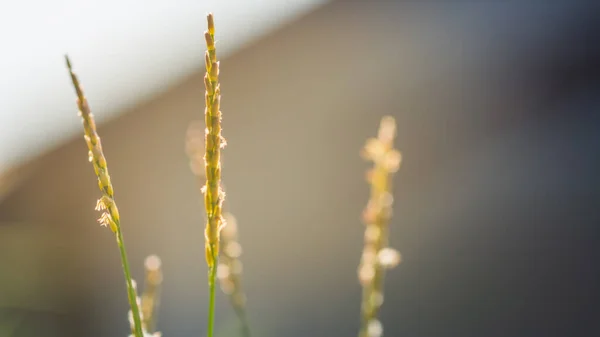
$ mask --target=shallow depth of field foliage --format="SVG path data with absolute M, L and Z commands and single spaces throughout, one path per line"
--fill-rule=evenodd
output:
M 246 297 L 242 286 L 241 263 L 241 243 L 238 237 L 238 222 L 233 214 L 225 211 L 226 203 L 224 188 L 221 179 L 221 152 L 227 143 L 221 133 L 222 125 L 222 113 L 220 109 L 221 91 L 219 79 L 219 64 L 215 42 L 215 27 L 213 14 L 208 14 L 207 19 L 208 28 L 205 33 L 206 51 L 204 56 L 206 71 L 204 78 L 205 96 L 204 123 L 191 122 L 187 137 L 186 150 L 190 160 L 192 171 L 202 186 L 198 191 L 203 195 L 205 208 L 205 252 L 208 269 L 207 282 L 209 292 L 208 315 L 206 322 L 206 337 L 214 337 L 215 294 L 218 282 L 222 291 L 228 295 L 231 305 L 239 320 L 239 336 L 248 337 L 252 335 L 251 323 L 247 320 Z M 363 290 L 361 303 L 357 305 L 357 317 L 360 321 L 359 337 L 378 337 L 383 335 L 383 324 L 378 317 L 379 310 L 383 302 L 385 271 L 396 266 L 401 260 L 400 254 L 388 245 L 388 226 L 391 215 L 393 200 L 391 189 L 393 175 L 400 168 L 401 154 L 394 147 L 396 128 L 394 118 L 383 115 L 377 136 L 367 140 L 366 144 L 360 153 L 365 160 L 372 162 L 373 166 L 367 173 L 367 181 L 371 187 L 368 202 L 363 212 L 363 221 L 365 225 L 363 253 L 358 264 L 358 278 Z M 77 98 L 77 104 L 82 122 L 89 159 L 95 172 L 100 193 L 96 208 L 101 214 L 98 222 L 113 232 L 119 254 L 127 291 L 122 295 L 127 296 L 130 305 L 129 316 L 132 337 L 159 337 L 157 310 L 159 304 L 162 279 L 161 261 L 158 256 L 149 256 L 145 262 L 145 275 L 142 293 L 131 273 L 116 198 L 115 186 L 111 182 L 107 161 L 90 107 L 70 60 L 65 57 Z M 246 273 L 258 272 L 250 270 Z

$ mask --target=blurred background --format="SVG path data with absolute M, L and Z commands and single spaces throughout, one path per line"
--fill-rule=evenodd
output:
M 366 139 L 375 135 L 382 115 L 394 115 L 398 125 L 397 146 L 405 158 L 394 184 L 395 206 L 390 243 L 402 253 L 403 263 L 387 274 L 382 317 L 384 336 L 444 337 L 449 336 L 600 336 L 600 271 L 596 257 L 600 236 L 600 156 L 600 4 L 596 1 L 228 1 L 66 1 L 4 2 L 1 11 L 0 180 L 0 336 L 125 336 L 129 333 L 125 287 L 112 232 L 97 225 L 94 205 L 99 195 L 62 55 L 68 51 L 95 113 L 116 192 L 134 277 L 142 281 L 144 258 L 151 253 L 162 257 L 165 277 L 158 327 L 164 336 L 203 336 L 208 296 L 203 246 L 203 214 L 200 193 L 184 149 L 187 125 L 203 118 L 203 62 L 205 13 L 214 12 L 221 65 L 223 133 L 229 143 L 222 155 L 228 207 L 238 217 L 249 314 L 255 337 L 356 336 L 361 292 L 356 272 L 361 252 L 364 228 L 360 216 L 369 195 L 364 173 L 368 166 L 358 155 Z M 224 294 L 217 295 L 217 336 L 235 336 L 237 322 Z

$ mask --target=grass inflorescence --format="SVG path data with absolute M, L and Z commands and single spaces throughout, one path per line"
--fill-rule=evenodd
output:
M 205 171 L 206 183 L 203 188 L 205 209 L 207 218 L 205 229 L 205 254 L 208 267 L 209 300 L 207 337 L 213 337 L 214 321 L 216 284 L 216 276 L 219 253 L 220 230 L 225 224 L 222 214 L 222 206 L 225 195 L 221 186 L 221 149 L 227 144 L 221 134 L 220 88 L 219 77 L 219 63 L 216 56 L 214 19 L 212 14 L 207 14 L 208 29 L 205 33 L 206 46 L 205 59 L 206 73 L 204 78 L 205 90 L 205 123 L 206 127 L 205 138 Z
M 251 334 L 245 306 L 246 296 L 242 287 L 241 276 L 242 264 L 240 260 L 241 248 L 238 237 L 238 231 L 237 222 L 234 216 L 229 212 L 223 212 L 223 217 L 227 225 L 223 227 L 220 234 L 221 246 L 219 260 L 217 267 L 217 277 L 220 283 L 222 291 L 228 295 L 231 304 L 240 322 L 240 327 L 242 336 L 249 337 Z M 205 179 L 204 164 L 204 127 L 202 122 L 198 121 L 194 121 L 189 125 L 186 136 L 185 148 L 190 161 L 190 168 L 192 172 L 197 178 L 198 182 L 204 183 Z
M 141 319 L 137 295 L 132 278 L 121 228 L 119 212 L 114 197 L 114 191 L 109 174 L 106 159 L 103 152 L 100 138 L 97 133 L 95 122 L 88 103 L 78 79 L 72 68 L 69 58 L 65 55 L 66 62 L 77 97 L 77 104 L 79 109 L 79 113 L 82 118 L 84 130 L 84 136 L 89 152 L 89 160 L 92 164 L 98 180 L 98 184 L 102 194 L 101 198 L 97 201 L 96 210 L 103 211 L 99 221 L 102 225 L 109 227 L 115 235 L 116 240 L 120 253 L 122 266 L 126 282 L 127 288 L 128 300 L 130 305 L 134 326 L 134 333 L 135 337 L 143 337 L 142 321 Z
M 367 172 L 367 178 L 371 188 L 370 198 L 363 214 L 363 220 L 366 226 L 364 240 L 364 247 L 358 272 L 359 280 L 363 288 L 363 292 L 361 308 L 361 322 L 359 337 L 379 337 L 383 331 L 382 325 L 378 318 L 379 309 L 383 301 L 383 285 L 385 269 L 392 268 L 400 262 L 400 254 L 388 246 L 388 224 L 391 216 L 393 199 L 391 191 L 392 181 L 392 176 L 399 168 L 401 160 L 401 154 L 392 147 L 396 132 L 395 120 L 389 116 L 385 116 L 381 121 L 378 137 L 369 139 L 362 151 L 362 157 L 374 163 L 374 167 Z

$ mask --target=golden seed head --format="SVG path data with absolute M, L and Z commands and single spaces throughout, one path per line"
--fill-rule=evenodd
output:
M 96 209 L 103 212 L 99 220 L 102 225 L 110 227 L 113 232 L 117 232 L 119 221 L 119 217 L 118 210 L 113 200 L 114 192 L 108 171 L 105 157 L 102 150 L 100 139 L 96 131 L 96 125 L 92 114 L 89 108 L 89 106 L 77 77 L 73 71 L 69 58 L 65 55 L 66 62 L 77 97 L 77 102 L 79 109 L 79 114 L 82 119 L 84 131 L 84 136 L 88 149 L 88 158 L 92 165 L 98 181 L 98 185 L 103 195 L 97 202 Z
M 212 96 L 213 88 L 212 84 L 210 80 L 208 72 L 205 75 L 204 79 L 205 89 L 206 89 L 205 98 L 206 102 L 205 103 L 207 107 L 210 106 L 210 97 Z M 209 71 L 211 63 L 209 61 L 207 64 L 207 71 Z
M 364 295 L 362 305 L 362 321 L 360 337 L 378 337 L 382 335 L 383 329 L 380 322 L 377 318 L 378 310 L 383 302 L 383 281 L 384 271 L 397 265 L 401 260 L 400 253 L 394 249 L 386 247 L 388 238 L 387 229 L 392 210 L 393 198 L 391 191 L 393 174 L 399 169 L 401 158 L 401 153 L 393 148 L 393 142 L 396 135 L 396 125 L 393 117 L 387 116 L 381 120 L 377 138 L 369 138 L 361 151 L 361 156 L 365 159 L 373 162 L 373 167 L 367 171 L 366 177 L 371 187 L 371 195 L 367 205 L 363 212 L 363 220 L 366 225 L 364 236 L 364 246 L 358 271 L 359 280 L 363 288 Z
M 212 13 L 208 13 L 210 14 L 207 14 L 208 32 L 213 35 L 214 35 L 215 30 L 214 21 L 214 17 Z
M 209 71 L 209 78 L 211 81 L 215 81 L 218 79 L 219 71 L 219 62 L 212 62 Z M 215 97 L 217 94 L 218 88 L 215 88 Z
M 209 51 L 214 49 L 215 45 L 214 44 L 214 39 L 212 34 L 208 31 L 206 31 L 204 35 L 205 35 L 205 39 L 207 47 L 207 48 Z

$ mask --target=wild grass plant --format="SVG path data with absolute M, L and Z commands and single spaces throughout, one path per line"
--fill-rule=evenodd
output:
M 229 298 L 230 303 L 239 321 L 241 337 L 250 337 L 250 327 L 247 316 L 245 303 L 246 301 L 246 296 L 243 290 L 241 278 L 242 263 L 240 259 L 242 248 L 239 242 L 238 236 L 237 221 L 231 212 L 223 212 L 223 219 L 226 225 L 222 229 L 220 238 L 223 248 L 221 251 L 217 268 L 217 276 L 222 290 Z M 190 161 L 190 168 L 192 172 L 197 178 L 198 182 L 204 186 L 205 178 L 204 144 L 205 132 L 204 123 L 199 121 L 195 121 L 189 124 L 187 132 L 185 148 Z
M 130 305 L 133 324 L 133 332 L 135 337 L 144 337 L 144 333 L 142 327 L 142 321 L 140 311 L 140 303 L 131 274 L 122 231 L 119 212 L 114 197 L 114 191 L 108 170 L 107 163 L 102 147 L 100 138 L 97 133 L 94 118 L 92 114 L 87 100 L 77 77 L 73 71 L 71 63 L 67 55 L 65 56 L 67 65 L 77 96 L 77 103 L 79 110 L 79 114 L 82 118 L 84 131 L 84 138 L 88 147 L 88 157 L 93 166 L 102 195 L 97 202 L 96 210 L 103 212 L 98 220 L 101 225 L 109 227 L 114 234 L 120 253 L 122 267 L 126 282 L 128 300 Z
M 213 337 L 214 323 L 217 267 L 219 255 L 220 231 L 225 224 L 222 214 L 222 207 L 225 195 L 221 185 L 221 163 L 220 152 L 226 143 L 221 134 L 220 88 L 219 79 L 219 63 L 216 56 L 214 19 L 212 14 L 208 14 L 207 18 L 208 24 L 208 29 L 205 33 L 206 46 L 205 61 L 206 73 L 204 78 L 205 90 L 205 124 L 206 128 L 205 139 L 205 171 L 206 183 L 202 189 L 206 214 L 205 239 L 205 251 L 208 268 L 209 301 L 207 331 L 207 337 Z
M 186 151 L 190 159 L 191 170 L 201 183 L 206 221 L 204 233 L 205 239 L 205 256 L 208 269 L 208 282 L 209 296 L 207 325 L 207 337 L 214 337 L 216 284 L 219 280 L 222 291 L 229 296 L 230 303 L 240 322 L 240 336 L 250 337 L 250 326 L 247 319 L 246 299 L 241 280 L 241 247 L 238 237 L 237 221 L 231 213 L 223 211 L 225 195 L 221 179 L 221 152 L 226 143 L 222 135 L 220 103 L 219 62 L 216 55 L 214 16 L 208 13 L 207 20 L 205 63 L 206 71 L 204 78 L 205 94 L 204 123 L 195 122 L 190 125 L 187 136 Z M 384 331 L 378 317 L 379 310 L 383 302 L 383 285 L 385 270 L 396 266 L 400 261 L 400 254 L 388 246 L 388 226 L 391 215 L 393 199 L 391 189 L 393 176 L 400 166 L 401 155 L 393 146 L 396 130 L 395 120 L 387 116 L 382 118 L 377 138 L 370 138 L 361 152 L 363 158 L 373 162 L 373 168 L 368 171 L 367 176 L 371 191 L 369 201 L 363 213 L 363 220 L 365 224 L 364 246 L 358 270 L 358 277 L 363 290 L 360 312 L 360 324 L 359 337 L 380 337 Z M 83 123 L 84 136 L 89 152 L 89 159 L 93 166 L 101 193 L 95 209 L 102 212 L 98 221 L 114 233 L 120 254 L 130 308 L 129 315 L 132 337 L 161 337 L 161 332 L 155 332 L 162 280 L 161 261 L 157 256 L 149 256 L 145 262 L 145 278 L 143 295 L 139 298 L 136 283 L 132 277 L 125 247 L 120 218 L 106 161 L 90 107 L 67 55 L 67 65 L 77 97 L 77 103 Z

